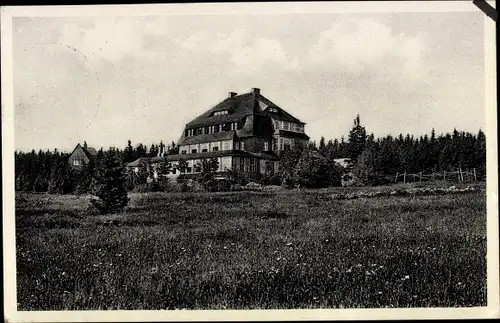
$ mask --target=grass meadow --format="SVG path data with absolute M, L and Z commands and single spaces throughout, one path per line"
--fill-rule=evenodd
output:
M 88 197 L 17 193 L 16 198 L 17 310 L 210 309 L 358 308 L 395 307 L 465 307 L 486 305 L 486 197 L 484 185 L 479 185 L 477 190 L 461 194 L 418 196 L 387 196 L 346 200 L 333 200 L 332 193 L 359 189 L 283 190 L 255 192 L 200 193 L 146 193 L 130 194 L 131 200 L 125 212 L 111 215 L 96 215 L 88 211 Z

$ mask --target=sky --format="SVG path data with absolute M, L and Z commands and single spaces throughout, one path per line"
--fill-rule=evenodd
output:
M 449 132 L 454 129 L 475 132 L 485 127 L 484 86 L 484 14 L 477 10 L 472 12 L 356 13 L 340 14 L 196 15 L 93 17 L 15 17 L 12 22 L 13 50 L 15 146 L 17 150 L 45 149 L 71 151 L 78 142 L 97 147 L 125 147 L 129 138 L 133 145 L 177 141 L 186 123 L 227 97 L 229 91 L 245 93 L 259 87 L 263 95 L 305 123 L 305 132 L 314 140 L 347 137 L 357 113 L 368 132 L 376 136 L 429 133 L 433 127 L 437 133 Z

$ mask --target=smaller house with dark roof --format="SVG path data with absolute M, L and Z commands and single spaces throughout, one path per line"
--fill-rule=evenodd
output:
M 79 142 L 70 155 L 68 159 L 68 164 L 72 167 L 76 169 L 81 169 L 83 166 L 88 164 L 91 160 L 97 156 L 97 150 L 92 147 L 87 146 L 86 141 L 82 147 Z

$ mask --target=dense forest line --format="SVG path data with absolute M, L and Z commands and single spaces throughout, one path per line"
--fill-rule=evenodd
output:
M 338 167 L 333 165 L 332 160 L 339 158 L 351 158 L 353 170 L 367 184 L 377 184 L 383 178 L 393 176 L 397 172 L 420 172 L 429 173 L 439 171 L 452 171 L 458 169 L 475 169 L 479 178 L 484 178 L 486 166 L 486 140 L 484 132 L 480 130 L 475 133 L 454 130 L 450 133 L 436 135 L 434 130 L 418 137 L 408 134 L 394 137 L 390 135 L 376 139 L 373 134 L 368 135 L 358 115 L 347 139 L 326 140 L 323 136 L 318 143 L 311 141 L 307 147 L 293 149 L 282 155 L 283 162 L 279 173 L 273 175 L 283 179 L 291 179 L 291 174 L 295 174 L 299 181 L 310 174 L 312 179 L 307 186 L 339 185 L 339 180 L 324 182 L 321 178 L 333 172 L 338 173 Z M 91 190 L 93 180 L 106 153 L 113 153 L 122 165 L 135 160 L 140 157 L 155 157 L 161 151 L 171 154 L 178 153 L 178 147 L 173 143 L 167 147 L 163 143 L 153 144 L 149 148 L 141 143 L 134 146 L 130 140 L 123 149 L 111 148 L 105 151 L 101 147 L 94 162 L 77 171 L 68 165 L 67 160 L 70 154 L 54 150 L 24 152 L 15 151 L 15 168 L 16 190 L 57 193 L 85 193 Z M 316 152 L 324 157 L 324 165 L 309 161 L 305 156 L 310 156 L 304 152 Z

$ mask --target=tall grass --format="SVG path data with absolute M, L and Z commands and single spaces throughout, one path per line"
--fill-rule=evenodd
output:
M 122 213 L 104 216 L 88 214 L 85 198 L 26 195 L 16 203 L 18 310 L 138 309 L 170 309 L 273 308 L 463 306 L 481 306 L 486 304 L 486 218 L 484 190 L 461 195 L 384 197 L 337 200 L 331 198 L 331 190 L 164 194 L 133 194 L 129 208 Z

